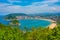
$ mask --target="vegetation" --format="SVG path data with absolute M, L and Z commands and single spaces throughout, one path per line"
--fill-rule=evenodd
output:
M 12 25 L 18 26 L 19 25 L 19 21 L 15 19 L 16 20 L 13 20 L 9 23 Z
M 12 19 L 16 19 L 16 16 L 10 15 L 8 16 L 6 16 L 5 19 L 12 20 Z
M 6 14 L 5 19 L 11 20 L 14 19 L 16 19 L 16 16 L 28 16 L 26 14 L 22 13 L 12 13 L 7 15 Z
M 0 23 L 0 40 L 60 40 L 60 23 L 57 24 L 57 27 L 51 30 L 50 31 L 47 27 L 46 29 L 42 28 L 38 28 L 36 29 L 32 28 L 32 31 L 27 31 L 27 29 L 25 33 L 18 28 L 13 28 L 9 26 L 6 26 Z

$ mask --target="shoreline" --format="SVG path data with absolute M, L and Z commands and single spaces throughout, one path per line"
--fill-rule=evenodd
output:
M 50 29 L 51 29 L 55 28 L 57 24 L 56 25 L 56 21 L 49 19 L 46 20 L 53 22 L 47 27 Z
M 57 24 L 56 25 L 56 21 L 49 19 L 45 19 L 43 20 L 47 20 L 51 22 L 53 22 L 47 27 L 50 29 L 51 29 L 55 28 Z
M 55 28 L 57 24 L 56 25 L 56 21 L 50 19 L 51 23 L 52 22 L 49 26 L 49 29 L 51 29 Z
M 57 22 L 51 19 L 40 18 L 40 20 L 44 20 L 52 22 L 51 23 L 51 24 L 46 27 L 50 29 L 51 29 L 55 28 L 57 24 L 55 23 Z M 19 19 L 18 18 L 18 20 L 19 20 Z
M 50 24 L 48 28 L 51 29 L 55 28 L 57 24 L 55 23 L 51 23 L 53 24 Z
M 55 23 L 57 22 L 51 19 L 40 18 L 40 20 L 44 20 L 52 22 L 51 23 L 51 24 L 46 27 L 50 29 L 51 29 L 55 28 L 57 24 Z
M 55 23 L 57 22 L 51 19 L 46 19 L 40 18 L 40 20 L 46 20 L 51 22 L 50 26 L 49 24 L 48 27 L 50 29 L 51 29 L 55 28 L 57 24 Z

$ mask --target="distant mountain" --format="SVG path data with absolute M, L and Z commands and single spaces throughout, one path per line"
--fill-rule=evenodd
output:
M 37 13 L 33 14 L 29 14 L 29 15 L 34 16 L 60 16 L 60 13 Z
M 12 13 L 5 16 L 57 16 L 55 15 L 60 16 L 60 13 L 37 13 L 31 14 L 19 13 Z
M 27 16 L 27 14 L 21 13 L 12 13 L 7 15 L 6 14 L 5 19 L 13 19 L 17 17 L 15 16 Z
M 6 15 L 7 16 L 27 16 L 27 14 L 21 13 L 13 13 Z

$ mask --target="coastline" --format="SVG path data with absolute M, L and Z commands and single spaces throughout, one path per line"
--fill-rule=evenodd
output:
M 57 24 L 56 25 L 56 21 L 49 19 L 45 19 L 52 22 L 48 27 L 50 29 L 51 29 L 55 28 Z
M 55 23 L 57 22 L 51 19 L 48 19 L 40 18 L 40 20 L 44 20 L 49 21 L 52 23 L 46 27 L 50 29 L 51 29 L 55 28 L 57 24 Z
M 49 24 L 48 27 L 50 29 L 51 29 L 55 28 L 57 24 L 56 25 L 56 21 L 49 19 L 42 19 L 42 18 L 39 20 L 46 20 L 51 22 L 50 26 Z
M 40 18 L 40 20 L 44 20 L 52 22 L 51 23 L 51 24 L 47 26 L 47 28 L 51 29 L 55 28 L 57 24 L 55 23 L 57 22 L 51 19 Z M 18 18 L 17 20 L 19 20 Z
M 49 25 L 49 29 L 52 29 L 56 27 L 56 23 L 51 23 L 53 24 Z

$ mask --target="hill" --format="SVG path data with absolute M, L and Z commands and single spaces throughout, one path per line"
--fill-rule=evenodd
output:
M 27 14 L 21 13 L 13 13 L 6 15 L 7 16 L 27 16 Z
M 12 13 L 7 15 L 6 14 L 5 19 L 13 19 L 17 17 L 15 16 L 27 16 L 27 14 L 21 13 Z

